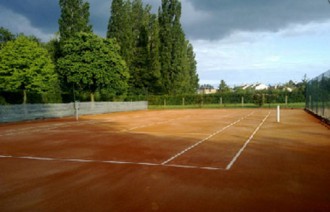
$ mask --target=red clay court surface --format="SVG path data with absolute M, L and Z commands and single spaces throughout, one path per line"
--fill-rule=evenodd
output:
M 330 131 L 316 119 L 302 110 L 282 110 L 281 123 L 276 123 L 276 110 L 239 109 L 223 110 L 174 110 L 129 112 L 90 116 L 83 116 L 78 122 L 71 119 L 60 119 L 0 125 L 0 211 L 330 211 Z

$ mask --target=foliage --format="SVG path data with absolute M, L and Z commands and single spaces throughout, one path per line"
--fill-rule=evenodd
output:
M 135 0 L 131 1 L 125 0 L 113 0 L 111 7 L 111 16 L 109 20 L 107 37 L 116 39 L 121 47 L 120 54 L 127 63 L 131 76 L 129 82 L 130 94 L 170 94 L 195 93 L 198 87 L 198 76 L 196 72 L 196 63 L 195 56 L 192 45 L 186 39 L 180 23 L 181 11 L 181 3 L 177 0 L 162 1 L 162 6 L 159 12 L 159 17 L 151 13 L 151 5 L 143 6 L 142 0 Z
M 59 25 L 59 29 L 61 41 L 65 41 L 65 40 L 70 38 L 76 34 L 76 33 L 83 32 L 92 32 L 92 27 L 89 23 L 89 4 L 88 2 L 84 2 L 81 0 L 60 0 L 59 3 L 61 10 L 61 15 L 59 21 L 58 20 Z
M 224 80 L 221 80 L 220 84 L 219 85 L 218 91 L 221 93 L 225 93 L 230 91 L 230 87 L 228 86 Z
M 64 77 L 68 83 L 74 86 L 79 91 L 88 91 L 91 95 L 91 101 L 94 101 L 94 95 L 97 90 L 105 90 L 109 93 L 116 96 L 125 95 L 128 87 L 127 82 L 129 75 L 125 61 L 119 56 L 119 47 L 113 39 L 104 39 L 92 33 L 85 33 L 77 33 L 76 36 L 66 41 L 63 46 L 63 52 L 65 56 L 58 60 L 58 65 L 59 71 Z
M 121 55 L 126 62 L 129 68 L 131 65 L 131 61 L 134 56 L 133 49 L 133 32 L 132 28 L 131 11 L 131 5 L 130 1 L 117 0 L 113 0 L 111 8 L 111 16 L 108 25 L 107 38 L 115 38 L 120 46 L 121 47 L 120 52 Z
M 280 91 L 279 90 L 275 92 L 270 90 L 266 91 L 242 92 L 232 92 L 234 91 L 227 92 L 204 95 L 198 94 L 167 95 L 131 96 L 127 97 L 126 100 L 131 101 L 140 101 L 144 100 L 149 102 L 149 105 L 200 105 L 198 106 L 207 105 L 221 105 L 226 106 L 231 105 L 242 106 L 242 98 L 243 100 L 243 105 L 254 105 L 254 107 L 269 107 L 275 104 L 280 104 L 287 107 L 295 103 L 305 102 L 305 98 L 303 94 L 296 90 L 292 92 Z M 286 99 L 288 100 L 286 103 Z
M 10 41 L 0 50 L 0 89 L 3 91 L 15 92 L 19 91 L 23 91 L 23 103 L 27 103 L 27 92 L 42 94 L 49 92 L 55 94 L 57 93 L 58 77 L 54 70 L 54 66 L 46 49 L 42 48 L 37 42 L 21 35 L 16 40 Z
M 177 0 L 162 0 L 162 4 L 159 10 L 160 39 L 160 60 L 161 64 L 162 84 L 162 92 L 166 94 L 176 94 L 185 93 L 187 89 L 185 88 L 190 84 L 189 79 L 189 75 L 184 63 L 186 58 L 186 42 L 184 33 L 180 22 L 181 16 L 181 2 Z
M 15 35 L 13 34 L 7 29 L 3 27 L 0 27 L 0 49 L 1 49 L 3 45 L 7 42 L 15 39 Z

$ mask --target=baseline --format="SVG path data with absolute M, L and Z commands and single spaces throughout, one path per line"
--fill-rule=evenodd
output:
M 165 165 L 157 163 L 137 162 L 122 161 L 104 160 L 79 159 L 67 158 L 68 159 L 60 158 L 43 157 L 29 156 L 20 156 L 4 155 L 0 155 L 0 159 L 23 159 L 27 160 L 44 161 L 66 162 L 77 163 L 98 163 L 107 164 L 128 165 L 132 165 L 149 166 L 170 167 L 175 168 L 194 169 L 198 169 L 216 171 L 227 171 L 223 168 L 211 167 L 204 166 L 204 167 L 197 166 L 181 165 L 169 164 L 171 165 Z

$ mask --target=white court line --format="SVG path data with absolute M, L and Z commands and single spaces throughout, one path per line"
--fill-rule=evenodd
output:
M 179 168 L 192 169 L 198 169 L 211 170 L 215 171 L 219 170 L 221 171 L 225 171 L 225 169 L 224 168 L 214 167 L 202 167 L 198 166 L 184 165 L 168 164 L 170 165 L 164 165 L 162 166 L 171 167 Z
M 247 146 L 253 138 L 258 131 L 259 131 L 261 127 L 265 122 L 270 115 L 271 113 L 270 111 L 268 114 L 262 121 L 252 134 L 249 138 L 244 144 L 242 147 L 233 158 L 228 165 L 227 164 L 226 170 L 230 170 L 231 168 L 234 164 L 238 158 L 242 153 Z
M 141 125 L 127 129 L 120 130 L 122 131 L 120 132 L 125 132 L 134 130 L 143 128 L 152 126 L 157 125 L 164 124 L 175 121 L 183 119 L 186 119 L 191 117 L 191 115 L 186 115 L 186 116 L 178 118 L 171 119 L 163 121 L 160 121 L 148 124 L 142 125 Z M 226 115 L 220 117 L 223 118 L 233 115 L 231 114 L 228 114 Z
M 139 165 L 152 166 L 156 166 L 160 164 L 151 163 L 137 162 L 118 161 L 106 160 L 99 160 L 81 159 L 74 159 L 66 158 L 68 159 L 60 158 L 41 157 L 27 156 L 18 156 L 4 155 L 0 155 L 0 158 L 4 158 L 21 159 L 31 160 L 44 161 L 52 161 L 67 162 L 86 163 L 100 163 L 119 164 L 126 164 Z
M 72 162 L 79 163 L 92 163 L 115 164 L 137 165 L 146 166 L 156 166 L 169 167 L 189 169 L 211 170 L 212 171 L 227 171 L 231 169 L 231 168 L 242 153 L 249 143 L 260 129 L 269 116 L 270 116 L 271 112 L 269 112 L 249 138 L 227 166 L 226 168 L 216 167 L 206 167 L 187 165 L 170 164 L 166 164 L 195 147 L 228 128 L 236 124 L 242 120 L 252 115 L 254 111 L 246 116 L 232 123 L 212 134 L 188 148 L 166 161 L 160 164 L 158 163 L 136 162 L 123 161 L 101 160 L 79 159 L 71 159 L 55 158 L 45 157 L 23 156 L 0 155 L 0 160 L 1 158 L 22 159 L 30 160 L 45 161 Z
M 169 165 L 165 165 L 157 163 L 137 162 L 121 161 L 103 160 L 99 160 L 79 159 L 71 159 L 55 158 L 43 157 L 23 156 L 16 156 L 4 155 L 0 155 L 0 158 L 21 159 L 29 160 L 44 161 L 52 161 L 63 162 L 84 163 L 96 163 L 109 164 L 130 165 L 152 166 L 167 167 L 179 168 L 190 169 L 198 169 L 202 170 L 219 171 L 225 171 L 225 169 L 224 168 L 212 167 L 203 167 L 187 165 L 177 165 L 173 164 Z
M 199 141 L 193 145 L 189 147 L 178 153 L 172 157 L 162 163 L 162 165 L 165 165 L 177 158 L 184 154 L 185 153 L 199 145 L 213 137 L 222 132 L 228 128 L 238 123 L 244 119 L 250 116 L 255 113 L 254 111 L 252 112 L 246 116 L 241 118 L 234 122 L 226 126 L 212 134 L 205 138 Z
M 44 126 L 42 125 L 41 127 L 40 125 L 36 126 L 27 127 L 19 129 L 3 131 L 4 132 L 0 132 L 0 137 L 3 136 L 14 136 L 18 135 L 35 133 L 52 130 L 62 127 L 73 126 L 79 126 L 87 123 L 88 124 L 92 123 L 94 121 L 86 121 L 82 122 L 74 122 L 56 123 L 52 123 L 48 125 Z

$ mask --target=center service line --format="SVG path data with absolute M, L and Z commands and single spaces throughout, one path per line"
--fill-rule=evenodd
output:
M 243 146 L 237 153 L 233 158 L 231 162 L 227 165 L 226 169 L 227 171 L 231 169 L 231 168 L 234 164 L 238 158 L 242 153 L 247 146 L 253 138 L 258 131 L 259 131 L 261 127 L 270 115 L 271 113 L 270 111 L 268 114 L 262 121 L 252 134 L 246 142 L 245 142 Z
M 252 115 L 255 112 L 251 112 L 251 113 L 244 117 L 243 117 L 236 121 L 226 126 L 212 134 L 205 138 L 199 141 L 193 145 L 187 148 L 170 158 L 162 163 L 161 165 L 165 165 L 182 155 L 192 149 L 206 141 L 220 133 L 230 127 L 238 123 L 244 119 Z

